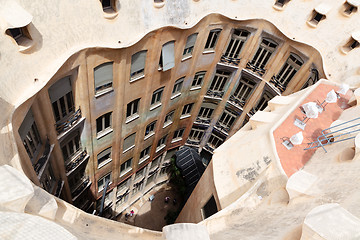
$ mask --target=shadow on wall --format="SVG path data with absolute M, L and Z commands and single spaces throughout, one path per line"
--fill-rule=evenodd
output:
M 30 23 L 28 26 L 30 34 L 31 32 L 31 37 L 34 42 L 34 46 L 27 51 L 24 52 L 24 54 L 31 54 L 38 51 L 42 48 L 43 43 L 43 39 L 42 36 L 38 30 L 33 23 Z
M 9 164 L 10 160 L 14 157 L 15 153 L 11 144 L 15 142 L 13 139 L 11 129 L 8 128 L 9 120 L 8 116 L 9 116 L 13 115 L 10 113 L 14 110 L 14 105 L 11 104 L 4 100 L 4 99 L 0 98 L 0 113 L 1 111 L 0 120 L 0 165 Z

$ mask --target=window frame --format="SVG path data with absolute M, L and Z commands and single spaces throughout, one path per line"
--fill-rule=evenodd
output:
M 229 42 L 223 55 L 226 57 L 238 59 L 243 48 L 245 44 L 247 39 L 250 34 L 251 33 L 246 30 L 242 29 L 233 29 L 233 30 L 230 41 Z M 239 34 L 235 34 L 238 30 Z M 235 48 L 235 52 L 234 50 Z
M 134 100 L 127 104 L 126 113 L 126 123 L 127 123 L 136 119 L 139 118 L 139 114 L 138 113 L 140 105 L 140 99 L 142 98 L 138 98 Z
M 252 58 L 251 63 L 252 64 L 257 67 L 261 69 L 265 69 L 266 66 L 276 50 L 279 45 L 277 42 L 269 38 L 265 37 L 263 37 L 255 53 Z
M 164 89 L 164 87 L 161 87 L 159 88 L 153 92 L 150 104 L 150 110 L 152 110 L 158 107 L 160 107 L 162 103 L 161 102 Z
M 113 90 L 113 81 L 114 73 L 113 75 L 114 67 L 114 62 L 106 62 L 94 67 L 93 71 L 94 83 L 94 87 L 95 97 L 100 96 L 104 94 Z M 107 70 L 109 65 L 111 65 L 111 78 L 110 82 L 109 79 L 100 81 L 101 80 L 96 81 L 98 80 L 95 79 L 101 79 L 105 78 L 96 75 L 100 73 L 101 69 L 102 71 Z M 104 84 L 99 84 L 99 81 L 100 83 L 104 82 Z
M 145 76 L 146 60 L 147 54 L 147 50 L 141 50 L 132 55 L 131 59 L 130 76 L 130 82 L 133 82 L 142 78 Z M 135 66 L 135 62 L 136 64 L 136 69 Z
M 194 103 L 190 103 L 185 105 L 184 104 L 182 111 L 180 119 L 186 118 L 191 116 L 191 112 L 194 105 Z
M 141 164 L 145 161 L 150 158 L 151 150 L 152 145 L 149 146 L 145 148 L 140 152 L 139 159 L 139 164 Z
M 201 71 L 196 73 L 195 73 L 192 83 L 190 91 L 191 90 L 196 90 L 201 89 L 203 82 L 204 79 L 206 74 L 206 71 Z
M 111 132 L 113 131 L 112 126 L 112 112 L 107 112 L 96 119 L 96 137 L 99 138 L 106 135 Z M 107 119 L 106 121 L 107 116 L 109 118 L 108 121 L 108 126 L 106 126 L 107 124 L 106 125 Z M 98 128 L 100 124 L 101 124 L 101 129 L 98 129 Z M 101 120 L 101 123 L 100 122 Z
M 97 161 L 98 169 L 106 165 L 112 161 L 112 148 L 111 146 L 103 150 L 97 154 Z M 102 156 L 103 155 L 105 156 Z
M 145 131 L 144 140 L 145 140 L 154 135 L 155 133 L 155 129 L 157 120 L 156 122 L 156 120 L 152 122 L 147 125 Z
M 124 176 L 126 174 L 132 170 L 132 166 L 133 158 L 131 157 L 120 165 L 120 177 Z
M 166 147 L 166 143 L 167 137 L 169 135 L 166 135 L 164 136 L 158 140 L 156 150 L 155 152 L 159 152 L 161 150 Z
M 109 187 L 112 183 L 112 179 L 111 181 L 112 173 L 110 172 L 106 174 L 97 181 L 98 193 L 102 192 L 104 190 L 106 182 L 107 177 L 108 178 L 110 179 L 109 182 Z M 99 182 L 102 181 L 103 181 L 101 190 L 100 191 L 100 186 Z
M 163 128 L 165 128 L 173 123 L 173 119 L 175 110 L 171 110 L 173 111 L 168 112 L 165 117 L 164 120 Z
M 173 135 L 173 139 L 172 139 L 171 143 L 177 142 L 182 140 L 185 129 L 186 128 L 181 128 L 177 130 L 176 130 Z
M 207 52 L 214 52 L 219 38 L 219 36 L 222 30 L 221 28 L 218 28 L 210 30 L 205 44 L 204 50 L 205 54 Z
M 186 77 L 183 77 L 179 79 L 174 83 L 174 86 L 172 92 L 171 100 L 181 95 L 181 93 L 183 85 L 184 79 Z
M 199 33 L 194 33 L 190 35 L 187 38 L 186 44 L 185 44 L 182 56 L 182 60 L 184 60 L 192 57 L 192 53 L 194 49 L 194 45 L 195 46 L 198 34 Z M 193 37 L 194 39 L 194 40 L 192 39 Z

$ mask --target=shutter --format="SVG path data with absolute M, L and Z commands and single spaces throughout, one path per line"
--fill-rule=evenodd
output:
M 94 77 L 95 85 L 95 89 L 101 86 L 103 86 L 113 81 L 113 62 L 108 62 L 110 63 L 105 63 L 96 67 L 94 70 Z
M 143 51 L 136 53 L 133 56 L 132 54 L 131 65 L 131 74 L 135 72 L 139 71 L 145 68 L 145 64 L 146 56 L 147 51 Z
M 56 101 L 67 94 L 68 93 L 72 91 L 71 84 L 70 76 L 68 76 L 59 80 L 50 87 L 48 92 L 49 92 L 50 99 L 52 103 Z
M 128 149 L 135 144 L 135 141 L 136 133 L 133 134 L 125 138 L 123 145 L 123 151 L 127 150 Z
M 97 157 L 98 160 L 107 155 L 108 154 L 110 154 L 111 157 L 111 147 L 108 148 L 98 154 Z
M 18 131 L 20 136 L 23 141 L 24 139 L 29 131 L 30 131 L 32 124 L 33 126 L 34 120 L 33 114 L 31 109 L 30 108 L 22 123 Z
M 187 42 L 185 46 L 185 49 L 190 47 L 194 46 L 197 38 L 197 35 L 199 34 L 195 33 L 191 35 L 187 38 Z
M 162 50 L 163 72 L 164 71 L 166 71 L 174 67 L 175 65 L 174 47 L 174 40 L 163 45 Z

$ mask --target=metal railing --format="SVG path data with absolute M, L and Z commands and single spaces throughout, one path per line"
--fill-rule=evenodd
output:
M 218 122 L 215 124 L 215 126 L 216 128 L 228 135 L 228 134 L 230 131 L 230 127 L 228 126 L 226 126 Z
M 73 161 L 69 162 L 66 166 L 66 173 L 68 173 L 79 166 L 85 158 L 87 156 L 87 152 L 85 148 Z
M 187 139 L 186 143 L 190 145 L 199 145 L 200 143 L 200 141 L 196 141 L 188 139 Z
M 341 142 L 355 138 L 357 134 L 353 134 L 360 132 L 360 117 L 359 117 L 334 126 L 328 128 L 321 131 L 321 135 L 317 137 L 317 140 L 312 142 L 308 143 L 308 147 L 303 150 L 307 150 L 321 147 L 323 148 L 325 152 L 327 152 L 324 146 L 329 145 L 335 143 Z M 345 137 L 344 139 L 340 139 L 340 137 L 345 136 L 347 135 L 350 137 Z M 345 125 L 352 123 L 352 125 L 348 126 Z M 358 123 L 355 122 L 358 121 Z
M 89 185 L 90 181 L 88 177 L 83 177 L 80 179 L 81 183 L 82 184 L 78 185 L 71 193 L 72 193 L 73 200 L 74 199 L 81 193 L 82 193 L 83 190 Z
M 265 74 L 266 70 L 262 68 L 256 66 L 250 62 L 247 63 L 245 68 L 248 69 L 262 77 Z
M 283 85 L 275 75 L 273 75 L 270 81 L 270 83 L 272 83 L 282 94 L 285 90 L 286 88 L 287 87 Z
M 39 175 L 40 171 L 44 166 L 47 162 L 48 161 L 51 147 L 49 140 L 48 138 L 45 143 L 45 147 L 44 151 L 42 155 L 34 166 L 34 169 L 37 175 Z
M 220 59 L 220 63 L 229 64 L 229 65 L 233 65 L 237 66 L 240 62 L 241 58 L 234 58 L 223 55 L 222 55 Z
M 73 126 L 82 116 L 80 107 L 77 111 L 70 115 L 68 119 L 65 122 L 57 123 L 55 125 L 57 133 L 59 134 L 67 130 Z
M 198 117 L 197 117 L 195 121 L 196 123 L 209 125 L 211 121 L 211 119 L 205 119 Z
M 243 108 L 246 102 L 242 100 L 240 100 L 233 95 L 230 96 L 228 101 L 229 101 L 235 105 L 241 108 Z
M 216 91 L 209 89 L 208 89 L 206 93 L 206 96 L 216 98 L 222 98 L 224 94 L 224 91 Z

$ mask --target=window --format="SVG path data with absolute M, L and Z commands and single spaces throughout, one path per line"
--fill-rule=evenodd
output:
M 67 117 L 72 113 L 74 112 L 74 104 L 71 84 L 70 77 L 66 77 L 62 79 L 53 84 L 49 89 L 49 96 L 52 103 L 53 111 L 55 119 L 56 122 L 60 121 Z
M 180 96 L 183 84 L 184 77 L 179 79 L 175 82 L 174 87 L 172 92 L 172 96 L 171 99 L 173 99 L 178 96 Z
M 117 204 L 120 205 L 126 202 L 128 202 L 127 201 L 129 197 L 129 189 L 131 181 L 131 178 L 128 178 L 128 179 L 118 185 L 116 194 L 117 196 Z
M 166 146 L 166 141 L 167 135 L 165 135 L 165 136 L 161 138 L 158 142 L 156 149 L 156 152 L 160 151 L 162 149 Z
M 214 196 L 211 196 L 211 197 L 201 210 L 202 218 L 205 219 L 209 217 L 218 212 L 215 199 L 214 200 Z
M 140 98 L 139 99 L 135 99 L 135 100 L 127 104 L 127 110 L 126 114 L 127 120 L 128 121 L 135 119 L 139 117 L 138 110 L 139 106 Z
M 134 181 L 137 181 L 145 176 L 146 168 L 145 167 L 140 170 L 136 172 Z
M 172 123 L 173 115 L 174 115 L 174 111 L 169 112 L 167 115 L 166 115 L 164 120 L 164 124 L 163 128 L 167 127 L 168 126 Z
M 146 50 L 135 53 L 136 54 L 132 55 L 131 64 L 130 77 L 130 81 L 134 81 L 144 76 L 145 63 L 147 51 Z
M 303 60 L 298 56 L 292 53 L 287 60 L 276 77 L 277 77 L 277 79 L 283 86 L 285 88 L 303 64 Z
M 235 29 L 231 37 L 231 39 L 224 54 L 224 56 L 232 58 L 239 58 L 239 55 L 244 44 L 249 34 L 249 32 L 242 30 Z
M 204 129 L 196 128 L 192 128 L 189 135 L 188 139 L 192 141 L 199 142 L 200 142 L 202 138 L 204 133 Z
M 101 192 L 105 187 L 106 182 L 109 182 L 109 186 L 111 183 L 111 172 L 110 172 L 99 180 L 98 181 L 98 192 Z
M 345 8 L 344 13 L 347 15 L 351 15 L 353 13 L 357 12 L 358 7 L 352 3 L 354 1 L 346 1 L 344 4 Z
M 128 179 L 119 184 L 117 188 L 117 196 L 119 196 L 119 193 L 123 192 L 124 190 L 129 188 L 131 182 L 131 178 L 128 178 Z
M 190 113 L 194 104 L 192 103 L 184 105 L 182 112 L 181 117 L 186 117 L 190 116 Z
M 98 167 L 99 168 L 105 165 L 111 161 L 112 160 L 111 157 L 111 147 L 110 147 L 106 149 L 101 152 L 97 155 Z
M 31 109 L 30 109 L 24 119 L 18 131 L 26 151 L 33 164 L 39 152 L 40 146 L 41 146 L 41 142 L 39 134 L 34 118 L 33 114 Z
M 347 53 L 352 50 L 359 47 L 360 45 L 359 41 L 355 39 L 360 39 L 357 35 L 356 37 L 356 32 L 355 34 L 353 33 L 351 38 L 350 39 L 342 48 L 342 50 L 346 53 Z
M 211 119 L 213 113 L 215 108 L 216 108 L 216 104 L 208 103 L 203 103 L 202 107 L 201 107 L 197 117 L 200 119 L 204 119 L 205 120 Z
M 225 83 L 226 85 L 228 78 L 229 80 L 230 72 L 220 71 L 222 70 L 217 70 L 215 75 L 213 79 L 209 89 L 214 92 L 222 92 L 224 91 Z
M 262 111 L 267 107 L 268 103 L 268 101 L 270 101 L 274 96 L 267 91 L 265 91 L 262 96 L 261 98 L 255 107 L 254 106 L 255 111 L 260 111 L 258 110 Z
M 32 38 L 31 37 L 28 29 L 28 25 L 25 26 L 17 28 L 10 28 L 6 30 L 6 34 L 13 38 L 19 46 L 30 46 L 32 42 Z
M 112 89 L 113 79 L 113 62 L 109 62 L 100 65 L 94 68 L 94 78 L 95 90 L 95 94 L 100 94 L 106 92 L 111 89 Z
M 155 130 L 156 121 L 153 122 L 148 125 L 147 126 L 145 130 L 145 136 L 144 138 L 146 139 L 154 134 L 155 133 L 154 129 Z
M 172 41 L 165 43 L 162 47 L 159 64 L 159 70 L 166 71 L 174 67 L 175 65 L 174 46 L 175 41 Z
M 204 77 L 206 72 L 204 71 L 202 72 L 197 72 L 194 77 L 192 84 L 191 89 L 197 89 L 201 87 Z
M 120 176 L 124 175 L 125 174 L 131 170 L 132 168 L 132 158 L 129 159 L 125 162 L 122 164 L 121 163 L 120 172 Z
M 175 131 L 173 136 L 172 143 L 175 142 L 179 141 L 181 140 L 185 129 L 183 128 Z
M 250 96 L 255 87 L 256 83 L 253 81 L 242 77 L 233 95 L 232 95 L 234 99 L 233 103 L 234 102 L 241 107 L 242 107 L 246 104 L 245 103 Z
M 231 128 L 237 117 L 237 114 L 228 109 L 225 109 L 218 122 L 219 122 L 220 125 L 226 128 Z
M 317 69 L 316 68 L 312 68 L 311 71 L 310 75 L 308 79 L 302 87 L 301 90 L 306 88 L 316 83 L 319 79 L 319 73 Z
M 187 38 L 187 40 L 183 53 L 183 58 L 190 57 L 192 54 L 193 50 L 197 37 L 198 33 L 195 33 L 191 35 Z
M 214 50 L 219 36 L 221 31 L 221 29 L 214 29 L 210 31 L 205 45 L 205 49 L 204 49 L 205 51 Z
M 116 7 L 115 0 L 100 0 L 102 4 L 103 10 L 106 13 L 112 13 L 116 11 Z
M 331 6 L 323 3 L 321 4 L 320 4 L 313 10 L 312 15 L 308 22 L 309 25 L 313 27 L 316 27 L 318 23 L 326 18 L 326 15 L 329 10 L 330 10 Z
M 151 170 L 152 170 L 156 169 L 159 165 L 161 160 L 161 156 L 158 157 L 151 162 Z
M 265 38 L 263 38 L 261 43 L 252 60 L 251 59 L 251 64 L 259 68 L 264 69 L 272 54 L 277 46 L 277 43 L 269 39 Z
M 291 0 L 276 0 L 275 5 L 275 6 L 279 8 L 283 8 L 285 4 L 286 4 Z
M 211 147 L 215 149 L 219 147 L 225 140 L 226 139 L 222 139 L 224 138 L 216 135 L 217 134 L 212 133 L 209 139 L 208 144 Z
M 80 134 L 77 130 L 74 134 L 69 136 L 68 138 L 61 142 L 61 148 L 63 156 L 65 161 L 69 160 L 73 157 L 79 152 L 81 148 L 80 138 Z
M 136 133 L 134 133 L 130 135 L 124 139 L 123 146 L 123 153 L 133 148 L 134 146 L 135 148 L 135 141 Z
M 161 105 L 161 100 L 164 88 L 163 87 L 159 89 L 158 88 L 155 92 L 154 90 L 151 101 L 151 106 L 150 110 L 151 110 Z
M 110 132 L 111 128 L 112 116 L 112 112 L 110 112 L 103 115 L 96 119 L 97 133 L 98 136 Z
M 140 155 L 139 164 L 150 158 L 150 155 L 151 145 L 145 148 L 145 149 L 141 151 Z

